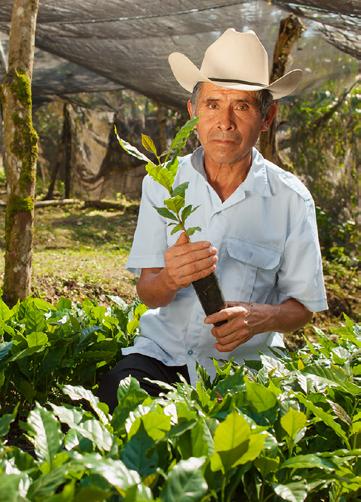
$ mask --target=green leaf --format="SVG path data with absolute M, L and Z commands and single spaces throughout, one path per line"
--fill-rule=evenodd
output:
M 4 301 L 0 298 L 0 319 L 4 321 L 6 321 L 10 318 L 12 317 L 12 310 L 6 305 Z
M 24 473 L 20 474 L 10 473 L 0 473 L 0 502 L 19 502 L 23 500 L 27 500 L 26 495 L 27 488 L 31 482 L 28 476 Z
M 351 448 L 347 437 L 345 433 L 341 427 L 333 418 L 330 414 L 326 412 L 321 408 L 316 406 L 309 400 L 304 397 L 301 393 L 297 393 L 296 396 L 299 401 L 310 411 L 319 419 L 323 422 L 334 431 L 337 435 L 343 439 L 348 448 Z
M 116 136 L 120 146 L 130 155 L 140 160 L 147 162 L 152 162 L 148 158 L 135 147 L 129 143 L 119 137 L 116 127 L 114 128 Z
M 78 425 L 73 426 L 74 430 L 82 436 L 88 439 L 93 443 L 95 447 L 100 449 L 103 452 L 108 452 L 111 450 L 113 443 L 113 436 L 98 420 L 92 419 L 84 422 Z
M 155 443 L 146 432 L 143 424 L 142 423 L 136 434 L 129 440 L 125 444 L 121 451 L 121 459 L 128 468 L 131 469 L 136 470 L 143 478 L 157 471 L 159 460 L 156 449 L 152 449 Z
M 26 336 L 27 343 L 29 348 L 43 346 L 47 344 L 48 342 L 48 338 L 46 334 L 42 332 L 32 332 L 32 333 Z
M 350 381 L 350 378 L 347 373 L 344 369 L 338 366 L 333 366 L 329 367 L 321 366 L 316 364 L 311 366 L 307 366 L 303 372 L 303 374 L 311 374 L 312 376 L 316 375 L 319 382 L 328 386 L 338 387 L 342 389 L 342 390 L 355 396 L 361 394 L 361 387 L 357 385 Z
M 186 189 L 188 188 L 189 184 L 189 182 L 185 182 L 175 187 L 172 191 L 172 197 L 179 195 L 180 196 L 184 198 L 185 196 Z
M 173 235 L 179 231 L 182 231 L 183 230 L 183 226 L 180 224 L 179 224 L 175 226 L 174 227 L 171 232 L 171 235 Z
M 247 399 L 250 405 L 259 413 L 264 412 L 274 407 L 277 403 L 277 399 L 273 392 L 269 390 L 264 386 L 260 384 L 246 380 L 245 379 L 246 387 L 246 393 Z
M 190 236 L 199 231 L 201 231 L 201 228 L 197 226 L 195 227 L 189 227 L 187 230 L 186 228 L 186 233 L 189 237 Z
M 279 465 L 280 461 L 279 457 L 272 458 L 267 456 L 258 456 L 260 457 L 256 458 L 254 464 L 256 467 L 261 473 L 263 477 L 266 477 L 269 473 L 274 472 L 275 472 L 279 469 Z
M 231 413 L 227 415 L 226 419 L 217 426 L 214 436 L 214 441 L 215 451 L 226 451 L 232 449 L 250 437 L 250 427 L 246 420 L 240 414 L 233 410 Z
M 165 415 L 162 409 L 151 411 L 145 415 L 136 418 L 132 425 L 128 434 L 128 438 L 131 438 L 138 430 L 142 423 L 145 430 L 149 437 L 156 441 L 162 439 L 171 428 L 171 416 Z
M 197 206 L 187 205 L 182 211 L 181 215 L 181 219 L 183 223 L 184 224 L 187 218 L 201 206 Z
M 285 485 L 281 484 L 277 485 L 273 485 L 274 491 L 280 498 L 289 502 L 302 502 L 306 499 L 307 495 L 307 486 L 305 481 L 301 481 L 297 482 L 292 482 Z
M 11 423 L 13 423 L 16 417 L 19 406 L 19 402 L 14 409 L 12 413 L 8 414 L 5 414 L 0 417 L 0 438 L 5 436 L 8 434 L 10 427 Z
M 289 409 L 285 415 L 281 417 L 280 422 L 282 427 L 288 435 L 293 441 L 296 441 L 300 431 L 305 427 L 307 422 L 307 418 L 305 414 L 293 408 L 289 408 Z
M 107 415 L 102 408 L 104 408 L 100 404 L 99 398 L 94 395 L 91 391 L 84 388 L 80 386 L 64 385 L 61 390 L 73 400 L 83 400 L 87 401 L 98 416 L 101 422 L 106 425 L 110 423 Z
M 305 455 L 298 455 L 287 459 L 280 465 L 280 469 L 288 468 L 291 469 L 303 469 L 308 468 L 312 469 L 316 468 L 324 470 L 334 470 L 337 468 L 336 464 L 332 462 L 332 459 L 324 458 L 315 454 L 307 454 Z
M 178 171 L 179 163 L 179 161 L 177 157 L 175 157 L 170 161 L 166 162 L 164 165 L 168 170 L 171 174 L 174 180 L 176 175 Z
M 156 210 L 162 217 L 177 221 L 179 221 L 178 220 L 177 216 L 170 211 L 170 210 L 165 207 L 159 207 L 153 206 Z
M 47 461 L 51 466 L 53 463 L 54 457 L 61 447 L 62 441 L 62 434 L 60 430 L 60 424 L 47 409 L 44 408 L 37 403 L 35 408 L 30 413 L 27 420 L 28 436 L 34 447 L 35 452 L 38 458 L 43 461 Z
M 136 471 L 130 470 L 126 467 L 122 461 L 109 458 L 104 458 L 97 454 L 86 454 L 79 458 L 78 461 L 80 465 L 84 466 L 92 472 L 102 476 L 111 486 L 115 487 L 120 494 L 124 496 L 127 490 L 132 486 L 140 484 L 141 480 L 139 475 Z
M 239 414 L 235 410 L 228 415 L 224 421 L 217 426 L 214 436 L 214 453 L 211 457 L 211 469 L 214 471 L 221 470 L 226 473 L 233 465 L 247 450 L 249 445 L 250 431 L 250 427 L 246 420 Z
M 203 456 L 207 457 L 212 455 L 214 451 L 214 443 L 212 435 L 206 422 L 203 418 L 199 418 L 196 424 L 191 431 L 191 436 L 192 452 L 193 456 L 197 457 L 201 457 Z
M 170 472 L 160 496 L 161 500 L 165 502 L 173 502 L 177 501 L 188 502 L 195 502 L 201 500 L 207 491 L 208 486 L 201 471 L 201 468 L 204 463 L 205 459 L 201 458 L 190 457 L 189 459 L 180 461 Z
M 141 135 L 141 139 L 143 147 L 149 152 L 154 154 L 157 158 L 158 157 L 157 150 L 153 140 L 148 135 L 142 134 Z
M 198 117 L 194 117 L 186 122 L 176 135 L 172 141 L 169 149 L 173 155 L 177 156 L 181 153 L 185 146 L 189 137 L 199 120 Z
M 152 178 L 155 181 L 164 187 L 170 193 L 171 193 L 174 180 L 174 176 L 171 171 L 170 171 L 165 167 L 161 167 L 154 164 L 153 162 L 149 161 L 145 167 L 147 172 Z
M 185 203 L 185 198 L 179 195 L 163 200 L 167 208 L 171 211 L 178 213 Z
M 123 431 L 125 421 L 131 411 L 132 411 L 148 397 L 148 393 L 140 387 L 139 382 L 130 376 L 120 381 L 117 393 L 118 406 L 114 409 L 112 423 L 113 427 L 118 434 Z
M 233 467 L 244 464 L 248 462 L 251 462 L 257 458 L 260 454 L 264 447 L 265 439 L 265 435 L 261 434 L 252 434 L 250 437 L 247 450 L 244 454 L 239 457 L 237 461 L 232 464 L 232 468 Z

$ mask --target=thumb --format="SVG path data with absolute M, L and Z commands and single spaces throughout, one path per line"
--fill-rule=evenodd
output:
M 181 245 L 185 244 L 189 242 L 189 238 L 187 234 L 183 231 L 180 235 L 175 244 L 176 245 Z

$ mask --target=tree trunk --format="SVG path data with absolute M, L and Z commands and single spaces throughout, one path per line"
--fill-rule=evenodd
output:
M 72 152 L 72 127 L 70 113 L 69 108 L 71 105 L 65 101 L 64 106 L 64 119 L 63 136 L 64 158 L 64 198 L 66 199 L 70 198 L 71 192 L 71 174 Z
M 5 76 L 7 72 L 7 60 L 5 54 L 5 53 L 1 40 L 0 41 L 0 74 L 4 75 Z M 4 154 L 3 149 L 4 151 L 3 138 L 3 115 L 1 99 L 1 85 L 0 86 L 0 138 L 2 138 L 0 146 L 0 157 L 3 158 Z M 1 84 L 1 80 L 0 83 Z
M 15 304 L 18 299 L 22 299 L 29 295 L 31 290 L 31 273 L 34 206 L 37 148 L 38 138 L 32 122 L 32 103 L 31 84 L 33 64 L 36 22 L 39 0 L 14 0 L 10 31 L 8 71 L 1 87 L 1 96 L 3 104 L 4 128 L 4 144 L 5 150 L 4 161 L 8 185 L 8 198 L 5 219 L 5 248 L 4 300 L 10 305 Z
M 285 73 L 288 60 L 292 47 L 299 38 L 304 30 L 304 26 L 298 18 L 293 15 L 289 15 L 288 17 L 281 20 L 278 38 L 275 47 L 273 58 L 273 64 L 270 78 L 270 82 L 272 82 L 283 76 Z M 283 168 L 284 164 L 278 153 L 276 142 L 277 117 L 276 115 L 271 125 L 267 131 L 262 133 L 260 139 L 260 150 L 263 156 L 267 159 Z

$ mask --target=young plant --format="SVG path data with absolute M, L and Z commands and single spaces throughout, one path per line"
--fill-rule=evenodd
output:
M 147 172 L 153 179 L 168 191 L 169 197 L 164 200 L 164 206 L 160 207 L 153 206 L 161 216 L 170 220 L 168 226 L 173 227 L 171 234 L 181 231 L 186 233 L 188 237 L 200 230 L 200 226 L 186 228 L 185 224 L 187 219 L 199 206 L 185 205 L 185 193 L 189 185 L 188 181 L 173 187 L 179 164 L 178 157 L 184 148 L 189 137 L 198 121 L 197 116 L 186 122 L 176 135 L 170 145 L 167 151 L 159 154 L 153 141 L 149 136 L 142 134 L 142 144 L 146 151 L 153 154 L 156 160 L 155 163 L 135 147 L 119 137 L 116 128 L 115 131 L 119 144 L 128 154 L 146 162 L 145 168 Z
M 198 117 L 194 117 L 186 122 L 173 139 L 169 147 L 166 151 L 159 155 L 153 140 L 148 136 L 142 133 L 142 144 L 146 151 L 154 155 L 156 162 L 152 161 L 135 147 L 119 137 L 115 127 L 115 131 L 119 144 L 128 154 L 146 162 L 145 168 L 148 174 L 168 191 L 169 197 L 164 200 L 164 206 L 160 207 L 154 206 L 155 210 L 163 217 L 169 220 L 168 226 L 173 227 L 171 235 L 179 231 L 185 232 L 188 238 L 196 232 L 202 230 L 197 226 L 187 228 L 185 224 L 188 217 L 200 206 L 185 205 L 185 194 L 190 182 L 185 182 L 173 187 L 179 164 L 178 157 L 184 148 L 189 137 L 198 122 Z M 207 315 L 217 312 L 225 306 L 224 298 L 218 284 L 217 276 L 213 273 L 208 276 L 192 283 L 197 295 L 204 310 Z

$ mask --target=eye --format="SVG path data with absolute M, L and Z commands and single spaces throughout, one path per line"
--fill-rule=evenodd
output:
M 235 106 L 235 110 L 243 111 L 247 111 L 249 109 L 249 105 L 246 103 L 239 103 Z
M 208 109 L 214 110 L 218 108 L 218 106 L 217 102 L 211 101 L 209 102 L 208 102 L 206 106 L 207 106 Z

